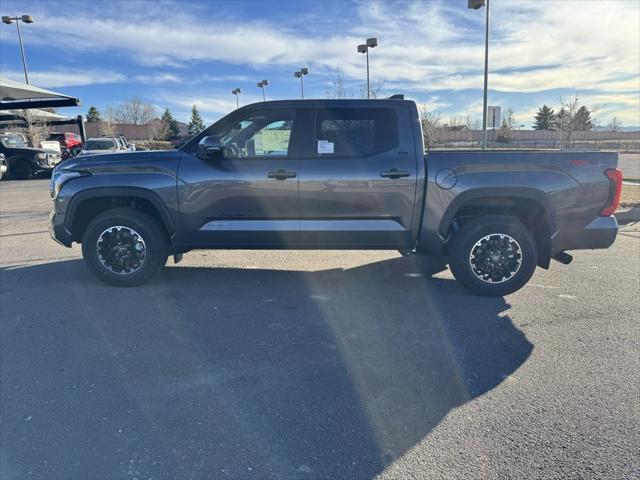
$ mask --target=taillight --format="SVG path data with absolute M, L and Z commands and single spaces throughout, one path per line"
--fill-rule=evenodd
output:
M 610 192 L 608 201 L 606 205 L 599 214 L 602 216 L 610 216 L 616 211 L 619 205 L 622 186 L 622 172 L 617 169 L 605 169 L 605 175 L 609 178 L 610 184 Z

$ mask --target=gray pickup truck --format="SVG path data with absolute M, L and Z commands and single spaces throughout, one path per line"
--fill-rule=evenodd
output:
M 87 266 L 101 281 L 125 287 L 144 283 L 160 271 L 171 254 L 177 263 L 184 253 L 194 249 L 394 249 L 405 255 L 431 255 L 436 265 L 449 265 L 454 276 L 471 292 L 483 295 L 506 295 L 519 289 L 529 280 L 537 266 L 548 268 L 552 258 L 566 264 L 572 260 L 565 250 L 607 248 L 615 241 L 618 225 L 613 214 L 619 199 L 621 180 L 616 153 L 565 151 L 440 151 L 424 154 L 421 123 L 415 103 L 399 99 L 377 100 L 318 100 L 265 102 L 242 107 L 212 125 L 176 151 L 136 152 L 68 159 L 55 169 L 50 183 L 54 206 L 50 216 L 52 238 L 67 247 L 79 241 Z

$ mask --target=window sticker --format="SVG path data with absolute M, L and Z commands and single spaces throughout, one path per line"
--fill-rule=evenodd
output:
M 334 143 L 326 140 L 318 140 L 317 143 L 317 153 L 320 154 L 333 154 L 334 152 Z

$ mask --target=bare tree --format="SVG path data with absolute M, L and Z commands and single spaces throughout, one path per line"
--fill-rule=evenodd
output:
M 500 143 L 510 143 L 513 136 L 513 131 L 517 125 L 517 121 L 514 115 L 514 110 L 510 107 L 506 109 L 500 128 L 497 130 L 496 137 L 496 141 Z
M 607 126 L 607 129 L 612 132 L 619 132 L 622 127 L 622 122 L 616 117 L 618 116 L 614 116 L 611 121 Z
M 383 90 L 385 84 L 385 80 L 384 79 L 376 81 L 370 83 L 370 96 L 369 98 L 373 99 L 380 98 L 384 95 Z M 360 98 L 367 98 L 367 92 L 366 83 L 360 87 Z
M 580 107 L 579 101 L 578 97 L 573 97 L 566 100 L 562 98 L 560 100 L 561 108 L 556 117 L 556 126 L 559 131 L 561 131 L 563 148 L 568 149 L 571 147 L 571 141 L 573 133 L 577 130 L 576 114 Z
M 326 97 L 330 99 L 337 99 L 349 98 L 353 97 L 347 93 L 344 83 L 344 79 L 341 72 L 339 70 L 334 81 L 328 83 L 325 93 Z
M 137 97 L 133 97 L 124 102 L 125 110 L 130 120 L 134 125 L 139 125 L 146 124 L 153 120 L 157 115 L 156 108 L 150 103 L 144 101 Z
M 423 138 L 426 149 L 428 150 L 436 146 L 440 141 L 440 118 L 438 114 L 430 112 L 427 109 L 425 104 L 421 109 L 421 120 L 423 132 Z
M 118 122 L 117 118 L 122 114 L 112 106 L 108 106 L 106 110 L 106 114 L 101 120 L 99 129 L 100 135 L 106 136 L 110 136 L 114 134 L 114 123 L 124 123 L 122 122 Z
M 462 126 L 463 124 L 462 120 L 457 117 L 450 117 L 447 124 L 446 125 L 451 127 L 455 127 Z
M 481 126 L 481 122 L 478 118 L 474 118 L 468 115 L 465 118 L 464 125 L 470 130 L 480 130 Z
M 33 148 L 39 148 L 40 141 L 46 140 L 52 128 L 47 123 L 34 120 L 30 110 L 22 110 L 22 114 L 25 120 L 26 124 L 22 132 L 26 136 L 29 143 Z
M 503 117 L 506 123 L 510 130 L 512 130 L 516 128 L 517 124 L 517 120 L 515 117 L 513 109 L 510 107 L 508 107 L 505 112 L 504 117 Z
M 138 97 L 132 97 L 127 99 L 121 104 L 114 106 L 109 106 L 108 109 L 113 122 L 118 123 L 127 123 L 137 125 L 147 124 L 157 117 L 157 112 L 154 105 L 145 101 Z
M 345 87 L 344 77 L 339 70 L 334 80 L 328 83 L 325 89 L 325 96 L 330 99 L 337 99 L 354 98 L 354 94 L 352 90 Z M 370 98 L 379 98 L 383 95 L 383 91 L 385 83 L 385 79 L 381 80 L 375 81 L 370 84 Z M 359 98 L 367 98 L 367 92 L 366 85 L 361 85 L 359 89 Z

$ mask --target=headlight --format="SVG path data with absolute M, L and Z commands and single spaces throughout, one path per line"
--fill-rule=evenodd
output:
M 37 153 L 37 159 L 40 160 L 46 160 L 47 158 L 47 154 L 45 153 Z
M 67 171 L 63 170 L 57 171 L 55 168 L 51 176 L 50 187 L 50 193 L 52 198 L 56 199 L 61 189 L 65 183 L 69 180 L 73 178 L 87 175 L 86 173 L 77 171 Z

